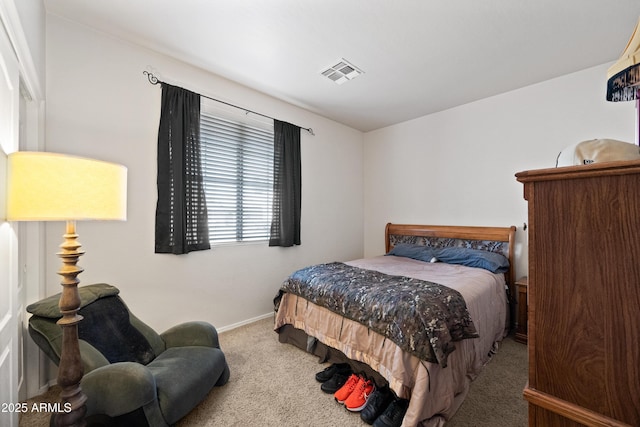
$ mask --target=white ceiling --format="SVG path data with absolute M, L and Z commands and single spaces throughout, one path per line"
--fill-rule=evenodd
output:
M 165 54 L 363 131 L 369 131 L 580 70 L 616 60 L 624 49 L 640 15 L 639 0 L 251 0 L 45 0 L 46 12 L 64 17 Z M 363 75 L 342 85 L 335 84 L 319 73 L 343 57 L 364 71 Z M 603 75 L 603 98 L 606 89 Z

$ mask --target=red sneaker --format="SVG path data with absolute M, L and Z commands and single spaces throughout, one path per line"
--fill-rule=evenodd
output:
M 372 394 L 375 389 L 375 387 L 371 380 L 367 380 L 363 378 L 361 378 L 354 390 L 350 395 L 345 402 L 345 407 L 350 411 L 355 411 L 353 412 L 361 411 L 366 405 L 370 395 Z
M 362 378 L 355 374 L 352 374 L 347 380 L 345 384 L 338 390 L 334 394 L 336 401 L 343 404 L 355 389 L 357 385 Z

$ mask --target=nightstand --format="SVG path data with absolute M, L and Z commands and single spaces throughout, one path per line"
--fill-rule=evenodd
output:
M 528 278 L 525 276 L 515 281 L 517 298 L 517 324 L 515 336 L 515 341 L 526 344 L 527 342 L 528 301 L 527 295 L 528 287 Z

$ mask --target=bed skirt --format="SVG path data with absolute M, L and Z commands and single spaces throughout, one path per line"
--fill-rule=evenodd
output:
M 458 349 L 450 354 L 450 364 L 445 369 L 434 363 L 422 361 L 403 351 L 395 344 L 365 327 L 291 294 L 286 294 L 276 315 L 274 328 L 279 334 L 280 342 L 291 344 L 320 358 L 320 362 L 349 362 L 356 372 L 363 372 L 373 378 L 377 385 L 388 384 L 398 397 L 411 400 L 402 427 L 441 427 L 455 414 L 467 395 L 470 384 L 490 358 L 490 354 L 482 354 L 474 347 L 473 340 L 466 340 L 456 343 Z M 326 328 L 327 322 L 334 326 Z
M 354 372 L 363 374 L 373 381 L 377 387 L 382 387 L 388 385 L 387 380 L 368 365 L 348 358 L 345 354 L 334 348 L 330 347 L 314 338 L 308 335 L 303 331 L 287 324 L 282 326 L 278 331 L 279 337 L 279 342 L 293 345 L 301 349 L 318 357 L 320 363 L 348 363 Z

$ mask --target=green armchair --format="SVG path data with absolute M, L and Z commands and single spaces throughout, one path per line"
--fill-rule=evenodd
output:
M 133 315 L 119 296 L 117 288 L 106 283 L 79 287 L 81 306 L 79 312 L 84 318 L 78 325 L 81 355 L 84 366 L 84 376 L 80 385 L 87 396 L 86 408 L 88 424 L 114 426 L 137 426 L 162 427 L 173 425 L 202 401 L 214 386 L 224 385 L 229 380 L 230 372 L 223 353 L 220 348 L 216 329 L 207 322 L 187 322 L 174 327 L 160 335 Z M 61 316 L 58 308 L 59 294 L 27 306 L 27 311 L 33 314 L 29 320 L 29 334 L 50 359 L 59 364 L 63 332 L 56 322 Z

